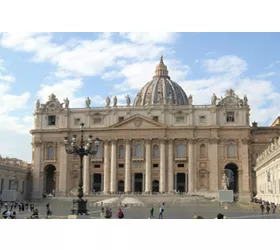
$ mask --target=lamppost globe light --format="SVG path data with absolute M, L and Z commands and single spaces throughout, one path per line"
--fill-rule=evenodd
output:
M 80 126 L 81 131 L 84 127 L 84 123 L 81 123 Z
M 88 136 L 88 140 L 84 140 L 84 133 L 83 129 L 84 127 L 84 123 L 81 123 L 81 140 L 77 141 L 77 137 L 75 134 L 69 142 L 67 137 L 64 138 L 65 148 L 66 152 L 69 154 L 73 154 L 79 156 L 80 160 L 79 182 L 78 185 L 78 200 L 73 200 L 73 204 L 74 206 L 72 210 L 72 213 L 81 214 L 88 214 L 87 204 L 87 200 L 83 199 L 83 160 L 84 156 L 94 155 L 97 153 L 99 145 L 100 145 L 100 141 L 97 137 L 94 141 L 94 147 L 92 146 L 93 142 L 92 136 Z

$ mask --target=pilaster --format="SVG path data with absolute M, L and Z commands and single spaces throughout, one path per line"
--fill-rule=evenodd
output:
M 146 160 L 145 173 L 146 180 L 145 181 L 145 191 L 146 193 L 150 193 L 152 191 L 151 188 L 151 184 L 152 180 L 151 171 L 152 160 L 151 155 L 151 140 L 149 139 L 145 141 L 145 148 L 146 146 L 145 153 L 146 153 L 145 160 Z
M 160 142 L 160 184 L 159 189 L 160 193 L 162 193 L 166 192 L 166 162 L 165 147 L 166 141 L 165 139 L 161 139 Z

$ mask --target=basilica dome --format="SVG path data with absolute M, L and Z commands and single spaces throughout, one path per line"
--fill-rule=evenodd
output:
M 161 55 L 160 61 L 156 68 L 155 74 L 152 80 L 147 83 L 140 91 L 136 96 L 134 102 L 134 106 L 158 105 L 166 104 L 173 105 L 189 105 L 188 97 L 182 88 L 176 83 L 171 80 L 168 74 L 167 66 L 163 63 L 163 58 Z

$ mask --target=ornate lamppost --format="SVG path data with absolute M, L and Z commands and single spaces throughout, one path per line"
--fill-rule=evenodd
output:
M 100 142 L 99 138 L 93 139 L 91 135 L 89 137 L 86 141 L 83 137 L 84 127 L 84 123 L 81 123 L 81 140 L 77 142 L 77 137 L 78 136 L 74 135 L 70 142 L 66 136 L 64 139 L 65 149 L 68 154 L 72 154 L 76 155 L 80 157 L 80 170 L 79 177 L 78 192 L 78 196 L 77 194 L 78 199 L 74 200 L 73 201 L 73 205 L 72 214 L 81 215 L 85 214 L 88 215 L 87 202 L 87 200 L 83 199 L 83 160 L 84 156 L 95 155 L 98 151 L 99 145 L 100 147 Z

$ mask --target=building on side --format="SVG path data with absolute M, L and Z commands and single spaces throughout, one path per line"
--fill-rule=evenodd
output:
M 256 165 L 254 169 L 256 176 L 257 198 L 277 204 L 280 204 L 280 138 L 273 140 L 264 152 L 260 154 L 256 161 Z
M 280 116 L 278 116 L 274 121 L 271 126 L 271 127 L 275 127 L 280 126 Z
M 119 105 L 116 97 L 106 99 L 106 107 L 91 107 L 89 97 L 85 102 L 85 108 L 69 108 L 69 101 L 67 97 L 62 103 L 54 94 L 49 95 L 49 100 L 45 103 L 37 102 L 34 117 L 34 129 L 31 130 L 33 150 L 33 198 L 42 198 L 43 194 L 54 193 L 58 196 L 66 196 L 75 195 L 77 191 L 79 164 L 79 159 L 75 156 L 66 154 L 63 142 L 64 137 L 71 137 L 75 134 L 79 135 L 80 122 L 85 122 L 85 136 L 99 137 L 103 142 L 96 156 L 84 158 L 84 190 L 86 195 L 90 195 L 94 192 L 113 193 L 150 192 L 171 193 L 178 191 L 209 196 L 217 196 L 217 191 L 221 188 L 222 177 L 225 172 L 229 178 L 229 189 L 233 189 L 240 199 L 251 199 L 251 158 L 250 154 L 251 140 L 251 128 L 249 122 L 250 107 L 246 96 L 241 98 L 231 89 L 227 90 L 224 96 L 219 98 L 214 94 L 207 105 L 193 105 L 193 95 L 187 95 L 179 85 L 171 80 L 168 70 L 161 57 L 152 80 L 145 84 L 133 101 L 126 95 L 126 105 Z
M 0 199 L 2 199 L 2 194 L 4 190 L 14 190 L 18 191 L 16 196 L 18 201 L 21 201 L 32 198 L 29 196 L 31 195 L 32 187 L 31 169 L 31 165 L 24 161 L 18 159 L 12 158 L 2 158 L 0 155 Z

